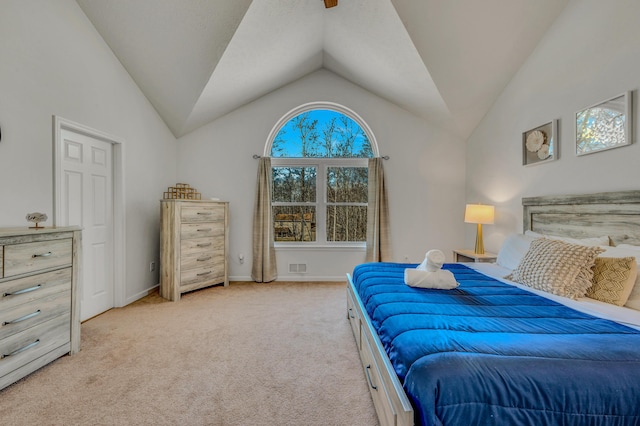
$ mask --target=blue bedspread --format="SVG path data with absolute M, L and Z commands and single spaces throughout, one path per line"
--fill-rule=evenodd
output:
M 404 268 L 417 265 L 383 263 L 370 263 L 357 266 L 353 272 L 353 282 L 396 371 L 415 408 L 417 425 L 640 425 L 640 331 L 606 320 L 581 313 L 565 306 L 486 276 L 461 264 L 446 264 L 444 268 L 453 271 L 460 286 L 453 290 L 418 289 L 406 286 L 403 281 Z

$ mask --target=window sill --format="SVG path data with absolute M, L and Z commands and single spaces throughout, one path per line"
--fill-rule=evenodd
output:
M 296 243 L 275 243 L 274 246 L 277 251 L 283 251 L 292 250 L 298 251 L 302 250 L 307 251 L 341 251 L 362 252 L 366 251 L 366 244 L 362 243 L 342 244 L 333 244 L 315 245 Z

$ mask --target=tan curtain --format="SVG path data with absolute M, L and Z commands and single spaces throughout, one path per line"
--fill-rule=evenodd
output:
M 390 227 L 386 189 L 384 181 L 382 158 L 374 158 L 369 159 L 368 170 L 368 204 L 367 231 L 366 262 L 387 262 L 392 260 L 390 234 Z
M 253 252 L 252 279 L 256 282 L 269 282 L 277 279 L 277 273 L 274 243 L 274 232 L 271 201 L 272 175 L 270 158 L 260 158 L 259 161 L 253 223 Z

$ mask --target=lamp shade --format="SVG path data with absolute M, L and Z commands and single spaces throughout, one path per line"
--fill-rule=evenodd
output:
M 464 222 L 468 223 L 485 224 L 494 224 L 495 207 L 490 205 L 474 204 L 466 204 Z

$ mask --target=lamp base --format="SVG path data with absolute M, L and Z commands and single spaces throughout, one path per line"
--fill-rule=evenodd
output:
M 475 254 L 483 254 L 485 253 L 484 248 L 482 232 L 482 224 L 478 223 L 477 226 L 477 232 L 475 248 Z

